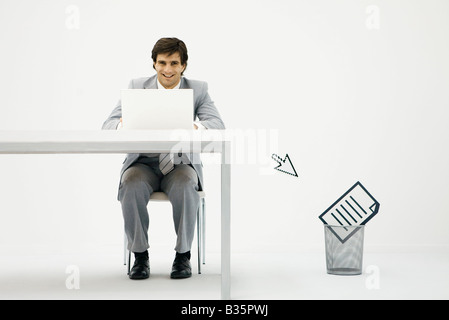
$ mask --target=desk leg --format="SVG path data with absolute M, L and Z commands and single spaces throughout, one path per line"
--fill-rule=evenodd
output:
M 231 270 L 230 257 L 230 233 L 231 229 L 230 218 L 231 209 L 230 192 L 231 173 L 230 162 L 230 142 L 224 142 L 224 146 L 222 154 L 221 173 L 221 300 L 230 300 L 230 285 L 231 279 L 230 274 Z

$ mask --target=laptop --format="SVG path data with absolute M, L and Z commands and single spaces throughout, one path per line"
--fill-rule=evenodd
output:
M 124 130 L 156 130 L 193 129 L 194 102 L 193 97 L 193 89 L 174 89 L 170 90 L 148 89 L 125 89 L 121 91 L 122 119 L 122 125 Z

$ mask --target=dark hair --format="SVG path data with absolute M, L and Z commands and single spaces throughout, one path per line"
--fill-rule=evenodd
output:
M 156 63 L 158 54 L 168 54 L 169 56 L 177 52 L 179 53 L 181 61 L 181 65 L 187 67 L 187 63 L 188 57 L 187 48 L 184 42 L 176 38 L 160 38 L 156 43 L 153 48 L 152 52 L 152 56 L 153 62 Z M 183 74 L 185 70 L 180 74 L 183 75 Z M 154 69 L 154 63 L 153 67 Z

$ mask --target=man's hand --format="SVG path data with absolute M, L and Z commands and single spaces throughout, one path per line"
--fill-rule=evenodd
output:
M 120 118 L 120 120 L 118 124 L 117 125 L 116 130 L 120 130 L 122 127 L 122 118 Z
M 195 124 L 193 124 L 194 129 L 197 130 L 198 130 L 198 126 Z

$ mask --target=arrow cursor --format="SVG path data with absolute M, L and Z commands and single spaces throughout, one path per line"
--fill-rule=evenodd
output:
M 287 153 L 284 159 L 275 154 L 273 154 L 272 157 L 272 159 L 276 161 L 279 165 L 278 166 L 273 169 L 275 169 L 282 172 L 298 177 L 297 173 L 291 162 L 290 158 L 289 157 Z

